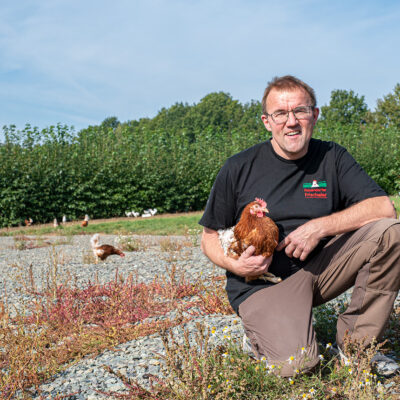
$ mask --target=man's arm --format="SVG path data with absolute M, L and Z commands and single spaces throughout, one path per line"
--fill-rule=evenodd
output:
M 268 268 L 272 261 L 272 257 L 265 258 L 262 256 L 253 256 L 255 249 L 253 245 L 247 248 L 238 259 L 234 259 L 225 255 L 219 240 L 218 232 L 214 230 L 204 227 L 201 242 L 201 249 L 206 256 L 215 264 L 239 276 L 245 277 L 248 276 L 257 276 L 267 272 Z
M 283 240 L 279 244 L 276 250 L 281 250 L 285 248 L 285 251 L 288 256 L 298 258 L 303 261 L 318 244 L 323 237 L 333 236 L 358 229 L 368 223 L 384 218 L 395 218 L 395 212 L 390 200 L 387 196 L 381 196 L 364 200 L 342 211 L 331 214 L 331 215 L 313 219 L 302 225 L 292 232 Z

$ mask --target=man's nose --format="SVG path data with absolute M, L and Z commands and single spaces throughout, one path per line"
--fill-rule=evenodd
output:
M 288 112 L 288 118 L 286 124 L 287 125 L 297 125 L 298 122 L 293 111 L 289 111 L 291 112 Z

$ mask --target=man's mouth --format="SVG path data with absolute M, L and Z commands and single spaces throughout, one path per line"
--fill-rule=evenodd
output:
M 293 136 L 300 135 L 301 133 L 301 131 L 291 131 L 293 132 L 289 132 L 284 135 L 288 136 Z

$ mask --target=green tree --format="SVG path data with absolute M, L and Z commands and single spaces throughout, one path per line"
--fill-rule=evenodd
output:
M 382 98 L 377 100 L 377 106 L 374 114 L 375 120 L 379 125 L 386 127 L 395 127 L 400 128 L 400 84 L 398 83 L 395 87 L 393 93 L 390 93 Z
M 107 117 L 106 120 L 105 118 L 101 124 L 102 127 L 107 128 L 116 129 L 120 124 L 120 123 L 117 117 L 113 116 L 111 117 Z
M 233 100 L 230 94 L 222 92 L 215 92 L 207 95 L 191 108 L 186 117 L 185 124 L 189 124 L 195 131 L 202 131 L 208 127 L 213 127 L 225 131 L 230 131 L 238 126 L 243 115 L 243 108 L 240 102 L 236 100 Z
M 347 124 L 357 124 L 364 123 L 368 112 L 368 107 L 364 100 L 364 96 L 360 97 L 351 90 L 350 91 L 344 90 L 335 90 L 331 92 L 331 97 L 329 105 L 321 107 L 321 116 L 320 121 L 326 124 L 332 123 Z

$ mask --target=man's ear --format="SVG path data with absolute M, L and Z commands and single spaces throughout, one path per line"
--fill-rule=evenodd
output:
M 313 110 L 314 125 L 316 124 L 319 114 L 320 111 L 318 107 L 315 107 Z
M 261 117 L 262 121 L 263 121 L 264 125 L 268 131 L 272 131 L 271 126 L 269 120 L 267 116 L 263 114 Z

